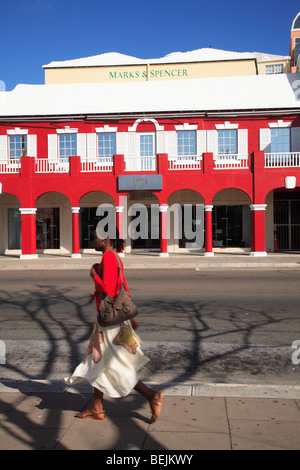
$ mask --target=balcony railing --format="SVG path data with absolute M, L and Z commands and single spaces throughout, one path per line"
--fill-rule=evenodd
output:
M 65 173 L 69 172 L 69 159 L 57 159 L 53 160 L 49 159 L 41 159 L 39 158 L 35 160 L 35 169 L 36 173 Z
M 170 157 L 169 155 L 169 170 L 200 170 L 201 168 L 202 156 L 182 156 Z
M 125 165 L 125 171 L 156 171 L 157 165 L 157 159 L 156 155 L 152 155 L 154 156 L 143 156 L 139 157 L 133 156 L 126 156 L 124 157 Z
M 0 160 L 0 173 L 18 173 L 20 172 L 21 164 L 20 160 L 18 159 L 12 159 L 8 160 Z
M 288 152 L 284 153 L 266 153 L 263 155 L 265 168 L 300 168 L 300 152 Z M 228 154 L 220 154 L 213 157 L 213 170 L 237 170 L 250 168 L 250 159 L 248 155 Z M 203 170 L 203 159 L 207 158 L 205 153 L 203 158 L 202 156 L 167 156 L 167 167 L 169 171 L 184 170 Z M 157 171 L 158 166 L 157 161 L 158 155 L 146 157 L 124 156 L 125 172 L 151 172 Z M 70 169 L 70 163 L 69 159 L 52 159 L 36 158 L 33 167 L 35 173 L 69 173 Z M 84 173 L 99 172 L 112 172 L 114 167 L 114 159 L 110 157 L 105 158 L 99 158 L 94 160 L 80 159 L 79 171 Z M 21 159 L 10 159 L 8 160 L 0 160 L 0 174 L 16 174 L 21 172 Z
M 219 154 L 214 156 L 214 168 L 217 169 L 248 169 L 249 167 L 249 162 L 248 155 L 230 154 Z
M 265 153 L 265 168 L 281 168 L 296 167 L 300 167 L 300 152 L 286 152 L 284 153 Z
M 108 171 L 111 172 L 113 168 L 113 159 L 110 157 L 106 157 L 104 158 L 99 158 L 95 160 L 89 160 L 81 159 L 81 171 L 84 172 L 104 172 Z

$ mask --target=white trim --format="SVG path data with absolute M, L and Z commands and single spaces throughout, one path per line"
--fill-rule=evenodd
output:
M 78 258 L 76 259 L 81 258 L 81 254 L 80 253 L 76 254 L 78 253 L 73 254 L 72 252 L 71 257 L 72 258 Z
M 35 215 L 37 211 L 37 208 L 19 208 L 19 209 L 21 213 L 21 215 Z
M 283 122 L 282 120 L 278 120 L 276 123 L 269 123 L 269 128 L 286 128 L 291 127 L 292 123 L 293 122 Z
M 238 129 L 239 125 L 240 124 L 233 123 L 235 124 L 228 122 L 224 122 L 224 124 L 221 124 L 215 125 L 215 128 L 218 130 L 234 129 Z
M 141 119 L 137 119 L 133 125 L 134 126 L 128 127 L 128 132 L 135 132 L 139 123 L 142 122 L 151 122 L 154 124 L 156 131 L 160 131 L 164 130 L 164 126 L 160 126 L 156 120 L 154 119 L 148 118 L 150 119 L 144 118 L 145 119 L 139 118 Z
M 264 252 L 260 252 L 256 251 L 258 252 L 250 252 L 249 256 L 256 257 L 262 257 L 267 256 L 267 254 L 264 250 Z
M 161 258 L 165 257 L 169 257 L 169 253 L 164 252 L 160 252 L 159 255 L 159 257 L 163 257 Z
M 159 208 L 159 212 L 163 213 L 167 213 L 168 211 L 169 206 L 166 204 L 162 205 L 160 205 Z
M 12 130 L 7 130 L 7 135 L 28 135 L 28 129 L 24 129 L 16 128 Z
M 108 125 L 104 125 L 104 126 L 99 128 L 95 128 L 95 132 L 98 133 L 111 133 L 115 132 L 115 134 L 118 130 L 118 127 L 111 127 Z
M 176 131 L 193 130 L 198 130 L 198 126 L 197 124 L 193 125 L 189 123 L 183 123 L 183 125 L 176 125 L 175 128 Z
M 251 211 L 265 211 L 265 210 L 267 206 L 267 204 L 254 204 L 249 206 Z
M 36 254 L 32 254 L 22 255 L 21 253 L 20 258 L 21 259 L 27 260 L 30 259 L 38 259 L 38 255 Z
M 118 213 L 122 213 L 124 209 L 124 206 L 115 206 L 115 211 Z
M 204 256 L 211 257 L 215 256 L 214 255 L 214 253 L 212 252 L 204 252 Z
M 80 209 L 80 207 L 71 207 L 72 214 L 77 213 L 79 213 Z
M 72 134 L 78 133 L 78 129 L 74 128 L 70 128 L 69 126 L 65 126 L 65 128 L 63 129 L 58 129 L 56 130 L 57 134 L 69 134 L 74 133 Z
M 212 205 L 204 205 L 204 208 L 205 212 L 211 212 L 212 211 L 214 206 Z

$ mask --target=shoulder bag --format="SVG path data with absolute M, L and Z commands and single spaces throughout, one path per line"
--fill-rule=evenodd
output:
M 123 280 L 122 271 L 118 255 L 114 252 L 117 260 L 118 268 L 118 272 L 117 285 L 118 287 L 119 276 L 121 276 L 122 286 L 117 296 L 113 297 L 103 293 L 100 303 L 97 320 L 100 326 L 112 326 L 117 325 L 136 316 L 138 313 L 137 307 L 135 305 L 132 301 L 128 294 Z

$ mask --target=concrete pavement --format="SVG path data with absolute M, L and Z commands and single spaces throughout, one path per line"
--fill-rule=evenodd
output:
M 234 251 L 215 252 L 214 257 L 206 256 L 202 253 L 171 254 L 167 257 L 160 257 L 159 253 L 151 252 L 146 253 L 142 252 L 131 254 L 126 254 L 123 258 L 124 267 L 128 269 L 197 269 L 225 269 L 232 268 L 236 269 L 261 268 L 271 269 L 278 268 L 300 268 L 300 252 L 294 253 L 270 253 L 266 256 L 260 257 L 250 256 L 248 252 Z M 99 258 L 99 253 L 84 254 L 79 258 L 72 258 L 67 254 L 60 254 L 52 255 L 44 254 L 38 255 L 38 259 L 22 259 L 18 256 L 8 256 L 0 255 L 0 270 L 30 269 L 89 269 L 94 262 Z
M 150 408 L 143 398 L 135 393 L 121 399 L 105 398 L 104 403 L 107 417 L 105 421 L 83 420 L 75 418 L 75 413 L 90 406 L 92 402 L 91 387 L 86 383 L 69 388 L 59 381 L 22 381 L 16 382 L 2 380 L 0 388 L 1 411 L 0 418 L 0 450 L 106 450 L 105 457 L 123 455 L 121 451 L 147 451 L 142 459 L 150 459 L 150 455 L 172 455 L 172 451 L 177 451 L 181 455 L 192 455 L 195 460 L 199 450 L 300 450 L 300 395 L 298 387 L 284 386 L 239 386 L 225 386 L 221 384 L 149 384 L 157 389 L 163 389 L 165 393 L 161 415 L 156 423 L 149 424 Z M 137 452 L 127 453 L 125 455 L 138 456 Z
M 0 381 L 0 450 L 30 450 L 49 449 L 62 450 L 104 450 L 109 452 L 101 454 L 105 460 L 123 455 L 135 457 L 134 466 L 142 466 L 142 462 L 158 464 L 158 454 L 172 456 L 172 451 L 178 451 L 181 456 L 192 455 L 195 463 L 198 450 L 300 450 L 300 386 L 280 385 L 280 377 L 277 384 L 245 384 L 192 383 L 166 384 L 163 379 L 157 384 L 149 384 L 158 390 L 164 390 L 165 396 L 162 411 L 158 421 L 154 424 L 149 424 L 150 410 L 144 399 L 135 393 L 121 399 L 105 398 L 106 421 L 76 420 L 75 413 L 90 406 L 92 401 L 92 389 L 85 383 L 70 388 L 60 380 L 7 380 L 3 375 Z M 272 269 L 289 268 L 297 270 L 300 266 L 300 254 L 272 254 L 262 258 L 250 257 L 244 254 L 217 254 L 210 259 L 201 255 L 172 255 L 167 258 L 160 258 L 155 254 L 126 255 L 124 259 L 125 268 L 157 268 L 228 269 L 249 269 L 253 268 Z M 96 256 L 86 255 L 79 259 L 73 259 L 69 257 L 44 255 L 35 260 L 20 260 L 16 257 L 0 257 L 0 270 L 21 269 L 89 269 Z M 125 451 L 150 451 L 142 454 L 136 452 L 121 454 Z

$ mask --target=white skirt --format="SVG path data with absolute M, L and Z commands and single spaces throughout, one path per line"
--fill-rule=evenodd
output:
M 86 381 L 109 397 L 119 398 L 128 395 L 138 382 L 137 371 L 150 361 L 143 353 L 140 346 L 141 341 L 132 328 L 129 320 L 120 325 L 109 327 L 99 327 L 98 322 L 95 323 L 90 342 L 83 360 L 77 367 L 71 376 L 64 379 L 66 384 L 71 385 Z

